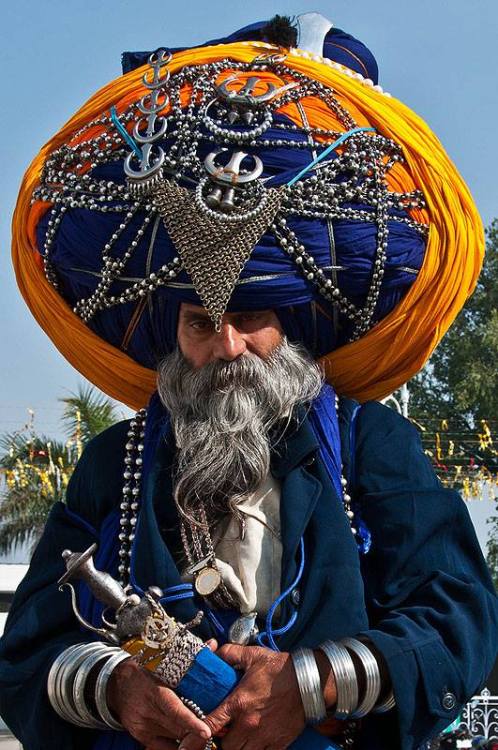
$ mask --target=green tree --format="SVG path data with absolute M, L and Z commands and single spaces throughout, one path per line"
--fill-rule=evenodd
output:
M 410 382 L 411 411 L 416 419 L 437 415 L 442 418 L 459 419 L 462 427 L 473 429 L 480 421 L 498 417 L 498 275 L 498 220 L 494 220 L 486 232 L 486 254 L 483 269 L 474 293 L 433 354 L 426 368 Z
M 63 426 L 68 438 L 66 444 L 36 432 L 33 419 L 21 431 L 0 435 L 0 469 L 4 476 L 4 484 L 0 498 L 0 552 L 5 553 L 14 547 L 27 543 L 34 544 L 41 534 L 48 512 L 55 501 L 64 501 L 66 486 L 83 448 L 93 437 L 117 421 L 116 409 L 112 402 L 90 386 L 80 386 L 77 393 L 59 400 L 65 405 L 62 417 Z

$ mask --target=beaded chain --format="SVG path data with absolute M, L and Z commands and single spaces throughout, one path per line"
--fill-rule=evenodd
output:
M 352 323 L 350 341 L 360 338 L 375 322 L 375 313 L 385 272 L 390 222 L 400 223 L 427 237 L 428 227 L 399 212 L 424 207 L 423 194 L 417 190 L 404 193 L 388 191 L 385 175 L 404 158 L 396 143 L 376 133 L 357 132 L 357 123 L 337 97 L 335 90 L 285 65 L 285 54 L 261 54 L 248 64 L 227 59 L 186 67 L 172 75 L 168 69 L 171 54 L 163 50 L 152 55 L 143 82 L 149 92 L 119 114 L 119 129 L 112 117 L 104 114 L 79 130 L 68 144 L 64 144 L 49 155 L 32 199 L 52 202 L 43 252 L 45 275 L 55 287 L 58 282 L 51 258 L 55 238 L 68 208 L 124 214 L 122 220 L 102 249 L 102 265 L 94 292 L 74 304 L 74 312 L 87 324 L 102 310 L 143 298 L 162 286 L 172 285 L 180 272 L 186 269 L 183 254 L 193 253 L 198 242 L 185 231 L 185 245 L 172 260 L 129 284 L 123 273 L 136 250 L 162 217 L 153 191 L 171 180 L 190 188 L 197 213 L 212 221 L 212 247 L 217 243 L 227 265 L 232 255 L 225 247 L 224 231 L 231 226 L 236 236 L 242 224 L 260 232 L 264 224 L 307 281 L 316 286 L 319 293 Z M 285 222 L 290 216 L 325 221 L 341 220 L 375 223 L 377 237 L 369 288 L 361 308 L 342 293 L 334 273 L 330 279 L 327 268 L 320 268 Z M 266 149 L 279 148 L 321 150 L 349 131 L 353 131 L 332 159 L 316 164 L 303 179 L 279 188 L 280 205 L 275 218 L 267 208 L 269 192 L 264 179 L 251 178 L 248 161 L 253 160 L 253 173 L 259 174 L 258 162 L 264 163 Z M 345 130 L 334 130 L 273 120 L 275 114 L 290 103 L 301 107 L 302 99 L 318 96 Z M 97 167 L 123 159 L 125 166 L 122 182 L 100 179 L 91 173 Z M 251 81 L 258 82 L 258 73 L 270 70 L 281 79 L 283 85 L 267 84 L 267 91 L 254 95 Z M 226 155 L 240 158 L 234 187 L 222 182 L 223 173 L 231 174 Z M 368 86 L 371 82 L 320 57 L 321 61 Z M 241 72 L 253 74 L 241 89 L 229 88 Z M 142 222 L 123 250 L 123 239 L 136 217 Z M 221 272 L 218 253 L 215 268 L 205 272 L 210 276 Z M 261 158 L 239 149 L 259 147 Z M 134 139 L 125 130 L 125 144 L 122 132 L 130 122 Z M 209 313 L 210 296 L 200 294 Z M 205 158 L 206 145 L 216 149 Z M 190 90 L 188 101 L 182 103 L 187 86 Z M 278 137 L 267 137 L 271 130 L 278 130 Z M 286 137 L 302 133 L 304 140 Z M 305 53 L 290 50 L 289 57 Z M 152 246 L 157 230 L 153 229 L 150 241 Z M 119 282 L 120 293 L 110 288 Z M 188 201 L 184 224 L 188 227 Z M 214 172 L 207 167 L 211 156 Z M 235 272 L 231 285 L 239 281 Z
M 128 439 L 125 448 L 124 469 L 123 476 L 125 481 L 122 490 L 122 500 L 120 506 L 121 512 L 119 538 L 120 543 L 119 556 L 119 565 L 118 569 L 120 582 L 124 589 L 129 583 L 131 555 L 140 503 L 143 455 L 146 417 L 147 413 L 146 409 L 140 409 L 131 421 L 127 435 Z

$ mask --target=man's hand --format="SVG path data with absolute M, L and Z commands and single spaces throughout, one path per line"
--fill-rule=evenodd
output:
M 288 747 L 304 729 L 305 721 L 303 708 L 293 664 L 289 653 L 277 653 L 265 648 L 241 646 L 229 644 L 222 647 L 215 653 L 236 669 L 243 670 L 245 674 L 239 684 L 223 703 L 214 710 L 206 719 L 214 735 L 219 733 L 229 724 L 231 724 L 223 738 L 223 750 L 282 750 Z
M 108 685 L 107 698 L 109 707 L 129 733 L 149 750 L 179 750 L 175 740 L 181 740 L 181 750 L 202 750 L 211 735 L 209 727 L 184 705 L 174 692 L 167 688 L 154 676 L 130 658 L 120 663 L 113 672 Z

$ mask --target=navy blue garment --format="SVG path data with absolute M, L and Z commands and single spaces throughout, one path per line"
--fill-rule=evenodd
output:
M 294 626 L 277 642 L 282 651 L 302 646 L 315 647 L 325 639 L 362 634 L 374 642 L 385 658 L 394 686 L 398 708 L 383 716 L 369 716 L 363 721 L 358 746 L 361 750 L 411 750 L 452 722 L 467 699 L 484 685 L 497 651 L 498 601 L 465 506 L 456 493 L 441 486 L 421 448 L 415 428 L 389 408 L 372 401 L 362 407 L 357 418 L 353 493 L 372 536 L 371 552 L 360 557 L 339 497 L 319 454 L 317 437 L 307 419 L 295 425 L 278 454 L 272 455 L 272 473 L 281 480 L 282 590 L 295 578 L 300 540 L 304 536 L 306 566 L 300 586 L 300 601 Z M 66 593 L 59 593 L 55 581 L 63 573 L 62 549 L 83 550 L 94 542 L 116 533 L 128 423 L 124 421 L 99 436 L 86 448 L 68 487 L 67 506 L 55 505 L 26 577 L 17 592 L 0 646 L 0 712 L 28 750 L 93 750 L 98 737 L 94 731 L 77 729 L 60 719 L 50 707 L 46 694 L 46 677 L 55 656 L 72 643 L 90 640 L 89 634 L 79 630 Z M 165 589 L 180 582 L 172 543 L 160 533 L 174 514 L 170 469 L 175 447 L 162 441 L 158 446 L 145 491 L 136 540 L 134 575 L 141 589 L 153 584 Z M 339 413 L 345 472 L 351 471 L 349 422 L 354 403 L 343 399 Z M 171 604 L 171 614 L 184 622 L 192 618 L 198 605 L 188 599 Z M 114 750 L 138 746 L 115 735 Z M 280 616 L 287 622 L 293 603 L 287 601 Z M 213 633 L 207 620 L 199 628 L 205 638 Z
M 325 36 L 322 53 L 324 57 L 341 64 L 370 79 L 376 84 L 378 83 L 378 67 L 374 55 L 362 42 L 338 28 L 332 27 Z M 263 32 L 269 21 L 260 21 L 247 26 L 222 38 L 212 40 L 194 46 L 199 47 L 221 44 L 227 44 L 244 41 L 268 41 Z M 122 64 L 124 74 L 146 63 L 152 51 L 147 52 L 123 52 L 122 57 Z M 170 48 L 172 52 L 182 51 L 188 47 Z

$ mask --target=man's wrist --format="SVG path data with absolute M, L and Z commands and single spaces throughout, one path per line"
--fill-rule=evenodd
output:
M 113 670 L 109 678 L 107 685 L 106 698 L 109 709 L 120 719 L 120 695 L 122 695 L 122 689 L 123 683 L 129 680 L 138 670 L 142 669 L 133 658 L 129 658 L 118 664 Z
M 312 650 L 308 648 L 297 648 L 291 655 L 292 660 L 296 676 L 306 721 L 310 724 L 315 724 L 321 722 L 326 716 L 326 708 L 322 692 L 321 679 L 316 661 Z
M 112 674 L 111 669 L 107 670 L 105 682 L 99 676 L 112 661 L 113 669 L 120 661 L 131 658 L 124 650 L 98 642 L 74 644 L 61 652 L 52 665 L 47 680 L 47 693 L 53 709 L 64 719 L 78 726 L 98 729 L 121 728 L 103 704 L 103 697 L 97 702 L 96 684 L 102 687 L 101 695 L 105 695 L 108 677 Z M 105 718 L 99 708 L 99 702 L 105 713 Z
M 337 701 L 337 689 L 334 674 L 329 661 L 325 655 L 319 648 L 313 651 L 320 676 L 321 685 L 326 708 L 331 709 L 335 708 Z

